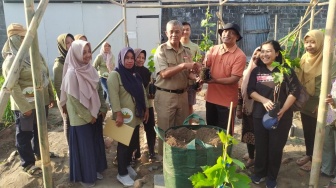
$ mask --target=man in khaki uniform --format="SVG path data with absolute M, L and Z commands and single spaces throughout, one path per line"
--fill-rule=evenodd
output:
M 158 126 L 165 131 L 170 127 L 177 125 L 182 125 L 183 121 L 188 115 L 188 99 L 186 90 L 187 90 L 189 77 L 190 78 L 196 77 L 192 72 L 198 72 L 200 68 L 200 64 L 192 63 L 192 56 L 190 50 L 182 45 L 180 42 L 182 35 L 182 23 L 176 20 L 170 20 L 166 26 L 166 34 L 168 41 L 158 47 L 154 56 L 155 66 L 155 71 L 157 78 L 155 83 L 157 90 L 154 102 L 155 109 L 157 113 Z M 159 154 L 162 155 L 163 149 L 163 144 L 161 140 L 159 140 Z

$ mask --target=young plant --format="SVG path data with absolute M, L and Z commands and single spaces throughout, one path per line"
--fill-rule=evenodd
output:
M 151 73 L 155 72 L 155 66 L 154 59 L 154 55 L 156 51 L 156 48 L 154 48 L 151 50 L 151 54 L 148 59 L 149 60 L 147 65 L 150 72 L 153 72 Z
M 236 172 L 237 166 L 242 169 L 244 168 L 244 164 L 240 161 L 232 158 L 228 155 L 227 151 L 229 147 L 239 142 L 229 134 L 226 134 L 222 131 L 218 133 L 218 134 L 223 145 L 223 156 L 219 156 L 215 165 L 211 166 L 205 166 L 201 167 L 203 171 L 193 175 L 189 179 L 195 188 L 207 187 L 220 188 L 248 188 L 251 181 L 247 175 L 238 173 Z
M 204 18 L 201 22 L 201 27 L 205 28 L 205 33 L 202 33 L 202 37 L 203 37 L 199 45 L 200 50 L 203 52 L 207 52 L 213 45 L 213 41 L 211 40 L 211 36 L 215 34 L 214 33 L 210 28 L 216 26 L 216 23 L 210 22 L 212 15 L 210 12 L 210 8 L 208 5 L 208 7 L 205 14 L 205 20 Z M 196 55 L 193 59 L 193 61 L 198 62 L 202 59 L 202 54 L 196 54 Z

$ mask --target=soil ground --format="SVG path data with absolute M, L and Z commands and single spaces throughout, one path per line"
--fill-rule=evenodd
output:
M 0 162 L 0 188 L 32 188 L 43 187 L 43 178 L 33 178 L 22 172 L 19 156 L 13 156 L 11 163 L 7 160 L 15 149 L 15 126 L 12 126 L 0 132 Z M 51 159 L 52 172 L 53 180 L 55 187 L 61 188 L 74 187 L 72 188 L 82 187 L 77 183 L 69 182 L 69 159 L 67 153 L 68 151 L 66 141 L 63 132 L 62 121 L 57 107 L 51 109 L 48 119 L 48 127 L 49 131 L 48 135 L 50 150 L 56 153 L 60 157 Z M 305 155 L 305 148 L 302 130 L 302 126 L 297 116 L 293 123 L 297 126 L 294 133 L 294 137 L 289 137 L 286 145 L 284 149 L 283 159 L 286 159 L 282 165 L 278 177 L 278 188 L 289 188 L 308 187 L 310 175 L 310 173 L 300 170 L 294 161 Z M 139 161 L 135 169 L 138 171 L 137 181 L 135 187 L 151 188 L 154 187 L 153 182 L 153 176 L 156 174 L 162 174 L 162 163 L 159 156 L 157 161 L 152 163 L 147 162 L 146 156 L 142 158 L 143 163 Z M 103 188 L 108 187 L 119 188 L 123 187 L 116 178 L 117 172 L 117 167 L 113 165 L 113 160 L 116 155 L 116 142 L 111 142 L 106 150 L 108 165 L 108 169 L 103 173 L 104 179 L 96 182 L 96 187 Z M 204 89 L 197 95 L 197 103 L 194 107 L 195 112 L 205 119 L 205 104 L 203 98 Z M 243 161 L 242 157 L 247 152 L 245 143 L 240 143 L 233 147 L 232 157 Z M 235 137 L 240 141 L 241 133 L 241 121 L 236 119 L 235 132 Z M 147 147 L 145 142 L 143 129 L 141 129 L 141 148 L 142 152 L 146 151 Z M 329 182 L 330 178 L 321 176 L 319 180 L 319 187 L 321 188 Z M 255 185 L 251 183 L 251 188 L 264 188 L 266 184 Z M 251 174 L 252 168 L 244 170 L 246 174 Z M 37 166 L 41 166 L 41 161 L 37 161 Z

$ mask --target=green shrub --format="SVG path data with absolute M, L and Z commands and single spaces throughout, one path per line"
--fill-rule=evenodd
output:
M 14 115 L 10 107 L 10 101 L 8 101 L 3 117 L 0 120 L 0 121 L 4 123 L 5 127 L 6 126 L 14 122 Z M 5 80 L 3 76 L 1 74 L 0 77 L 0 86 L 1 88 Z

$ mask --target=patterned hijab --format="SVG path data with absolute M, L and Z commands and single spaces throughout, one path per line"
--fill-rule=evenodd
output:
M 322 31 L 318 30 L 310 30 L 304 37 L 305 40 L 308 36 L 314 39 L 316 43 L 316 53 L 312 54 L 313 53 L 306 52 L 302 57 L 300 63 L 300 68 L 297 73 L 298 78 L 301 84 L 306 87 L 308 93 L 312 96 L 315 94 L 315 79 L 316 77 L 321 75 L 322 73 L 323 50 L 324 35 Z
M 113 70 L 115 65 L 114 64 L 113 59 L 114 57 L 111 51 L 111 48 L 110 51 L 107 53 L 106 54 L 104 48 L 105 44 L 107 44 L 111 46 L 108 42 L 104 42 L 102 45 L 101 49 L 100 50 L 100 54 L 101 54 L 103 58 L 106 63 L 106 65 L 110 73 Z
M 143 81 L 143 84 L 145 88 L 147 87 L 150 81 L 150 77 L 151 75 L 150 71 L 145 67 L 143 66 L 139 67 L 141 66 L 135 66 L 135 70 L 141 77 Z M 140 54 L 140 53 L 144 53 L 145 57 L 146 60 L 146 51 L 138 48 L 136 49 L 134 49 L 135 55 L 135 61 L 137 58 Z
M 73 40 L 74 42 L 74 38 L 73 35 L 69 33 L 64 33 L 66 34 L 62 34 L 58 36 L 57 41 L 57 45 L 59 53 L 60 56 L 56 58 L 62 63 L 64 63 L 66 55 L 67 55 L 68 50 L 66 48 L 66 39 L 67 37 L 71 37 Z
M 90 111 L 93 117 L 97 118 L 98 113 L 101 106 L 99 96 L 97 90 L 97 86 L 99 82 L 99 76 L 97 72 L 90 63 L 87 64 L 83 63 L 83 54 L 84 48 L 87 44 L 91 49 L 90 43 L 85 41 L 79 40 L 72 43 L 65 60 L 63 71 L 63 79 L 61 87 L 61 93 L 62 91 L 60 102 L 61 106 L 65 106 L 67 99 L 66 93 L 74 97 Z
M 135 99 L 135 103 L 136 109 L 135 115 L 140 118 L 143 118 L 146 109 L 145 98 L 143 90 L 142 80 L 140 76 L 140 75 L 135 72 L 135 66 L 134 66 L 130 69 L 128 69 L 124 67 L 126 54 L 129 52 L 131 52 L 135 58 L 135 55 L 133 49 L 128 47 L 124 47 L 119 53 L 118 58 L 118 64 L 115 69 L 119 74 L 121 78 L 122 83 L 126 91 Z

